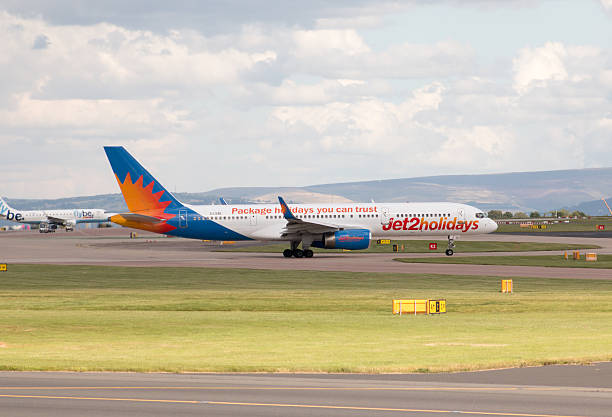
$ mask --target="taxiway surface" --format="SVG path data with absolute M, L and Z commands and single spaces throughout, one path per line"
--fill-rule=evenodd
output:
M 15 416 L 151 416 L 320 416 L 445 416 L 449 414 L 471 416 L 560 417 L 578 416 L 609 417 L 612 409 L 612 363 L 599 363 L 589 366 L 555 366 L 447 374 L 360 375 L 298 374 L 173 374 L 0 372 L 0 415 Z
M 140 239 L 128 239 L 129 230 L 112 228 L 82 230 L 71 233 L 59 232 L 47 235 L 31 232 L 6 233 L 0 234 L 0 245 L 3 249 L 0 261 L 10 263 L 41 264 L 68 264 L 93 265 L 198 267 L 332 271 L 470 275 L 596 279 L 612 279 L 612 273 L 607 269 L 561 268 L 518 266 L 436 264 L 401 263 L 392 260 L 399 257 L 445 256 L 439 253 L 408 254 L 404 253 L 375 254 L 371 253 L 318 253 L 311 259 L 288 259 L 274 253 L 218 252 L 219 245 L 194 240 L 160 237 L 156 235 L 139 232 Z M 612 239 L 596 238 L 547 236 L 543 234 L 538 236 L 494 235 L 475 236 L 471 240 L 573 243 L 595 244 L 603 247 L 594 251 L 601 254 L 612 254 Z M 563 254 L 559 251 L 542 252 L 459 253 L 454 256 L 487 255 L 508 255 Z

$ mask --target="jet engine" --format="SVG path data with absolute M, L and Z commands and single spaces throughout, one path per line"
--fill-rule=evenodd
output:
M 349 229 L 335 232 L 325 233 L 320 241 L 313 241 L 311 246 L 328 249 L 343 249 L 356 250 L 367 249 L 369 246 L 371 238 L 371 232 L 366 229 Z

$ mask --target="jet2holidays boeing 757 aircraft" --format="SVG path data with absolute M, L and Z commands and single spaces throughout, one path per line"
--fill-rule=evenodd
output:
M 452 255 L 456 236 L 490 233 L 497 229 L 497 224 L 477 208 L 463 204 L 442 202 L 422 203 L 362 203 L 340 204 L 288 204 L 279 196 L 279 204 L 203 205 L 183 204 L 170 193 L 137 161 L 122 147 L 104 147 L 105 151 L 130 212 L 113 215 L 111 221 L 123 226 L 179 237 L 208 240 L 244 240 L 287 241 L 291 246 L 282 253 L 286 257 L 313 257 L 312 247 L 331 249 L 335 248 L 352 250 L 367 249 L 372 239 L 379 237 L 397 238 L 415 236 L 447 236 L 449 244 L 445 254 Z
M 0 197 L 0 219 L 3 219 L 20 223 L 29 224 L 36 224 L 40 226 L 39 231 L 42 233 L 54 232 L 57 227 L 61 226 L 65 227 L 66 231 L 74 230 L 76 223 L 95 223 L 108 222 L 109 218 L 112 214 L 107 213 L 101 209 L 66 209 L 36 210 L 20 211 L 11 207 Z

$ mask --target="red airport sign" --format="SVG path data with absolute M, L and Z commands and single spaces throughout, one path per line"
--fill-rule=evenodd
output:
M 433 242 L 429 243 L 429 250 L 437 250 L 437 243 Z
M 599 225 L 597 225 L 597 230 L 605 230 L 605 225 L 601 224 Z

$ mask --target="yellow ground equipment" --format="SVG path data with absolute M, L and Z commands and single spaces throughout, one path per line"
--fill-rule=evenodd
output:
M 530 225 L 531 229 L 546 229 L 547 227 L 546 225 L 538 224 L 536 225 Z
M 446 299 L 393 299 L 393 314 L 409 314 L 413 315 L 422 314 L 437 314 L 446 313 Z
M 513 283 L 512 279 L 505 279 L 501 281 L 501 292 L 504 293 L 512 293 L 513 291 Z
M 594 262 L 592 261 L 597 261 L 597 253 L 587 253 L 584 260 Z

